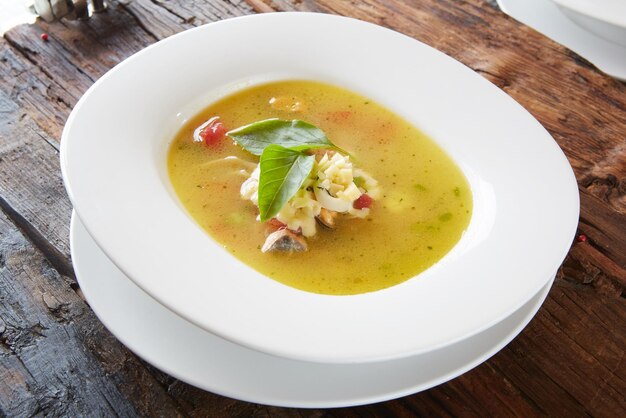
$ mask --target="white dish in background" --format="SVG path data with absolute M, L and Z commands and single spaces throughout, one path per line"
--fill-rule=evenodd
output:
M 572 20 L 584 28 L 610 41 L 626 46 L 626 1 L 622 0 L 553 0 L 563 12 Z
M 519 21 L 531 27 L 573 51 L 594 64 L 598 69 L 615 78 L 626 81 L 626 47 L 607 40 L 584 29 L 567 17 L 552 0 L 496 0 L 504 12 Z
M 548 282 L 530 301 L 503 321 L 469 339 L 429 353 L 387 362 L 343 365 L 302 362 L 275 357 L 240 346 L 211 334 L 179 317 L 151 298 L 124 275 L 97 246 L 74 213 L 70 232 L 72 259 L 80 286 L 90 306 L 108 329 L 126 346 L 148 362 L 177 378 L 205 390 L 241 400 L 279 406 L 321 408 L 357 405 L 382 401 L 422 391 L 451 379 L 475 367 L 496 353 L 512 340 L 530 321 L 548 294 L 552 281 Z
M 64 129 L 61 145 L 61 167 L 70 198 L 86 228 L 110 259 L 134 282 L 169 309 L 210 332 L 250 348 L 283 357 L 326 363 L 356 363 L 404 357 L 439 349 L 491 327 L 522 306 L 550 281 L 571 245 L 577 227 L 579 203 L 577 183 L 566 157 L 545 129 L 515 101 L 475 72 L 444 54 L 406 36 L 372 24 L 343 17 L 312 13 L 280 13 L 255 15 L 217 22 L 175 35 L 148 48 L 121 63 L 94 84 L 75 107 Z M 384 290 L 353 296 L 327 296 L 300 291 L 271 280 L 236 259 L 198 227 L 177 200 L 166 173 L 166 151 L 177 130 L 190 117 L 217 97 L 254 83 L 287 78 L 310 79 L 334 83 L 369 97 L 399 114 L 434 138 L 459 164 L 471 184 L 475 208 L 469 228 L 457 246 L 437 264 L 410 281 Z

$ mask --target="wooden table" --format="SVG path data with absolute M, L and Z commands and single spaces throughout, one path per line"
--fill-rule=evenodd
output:
M 0 38 L 0 307 L 0 416 L 239 416 L 243 417 L 398 416 L 626 416 L 626 291 L 626 85 L 601 73 L 584 59 L 501 13 L 492 0 L 391 0 L 387 1 L 285 0 L 173 1 L 123 0 L 112 2 L 108 11 L 84 22 L 68 21 L 18 26 Z M 444 51 L 496 84 L 529 110 L 552 134 L 566 154 L 577 176 L 581 199 L 580 234 L 559 271 L 550 295 L 534 320 L 512 343 L 483 365 L 447 383 L 416 395 L 374 405 L 334 410 L 299 410 L 262 406 L 229 399 L 194 388 L 159 371 L 132 354 L 103 327 L 83 299 L 73 274 L 68 237 L 71 206 L 64 189 L 59 168 L 59 142 L 63 126 L 76 101 L 97 78 L 123 59 L 158 40 L 195 26 L 243 14 L 289 10 L 309 10 L 351 16 L 395 29 Z M 50 36 L 47 42 L 39 37 L 44 32 Z

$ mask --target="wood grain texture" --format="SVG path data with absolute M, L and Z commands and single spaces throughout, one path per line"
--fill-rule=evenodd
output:
M 168 416 L 271 417 L 554 416 L 626 416 L 626 367 L 623 360 L 626 341 L 626 85 L 603 75 L 584 59 L 502 14 L 491 0 L 431 0 L 345 1 L 327 0 L 171 0 L 111 0 L 108 11 L 83 22 L 40 22 L 11 29 L 0 41 L 0 295 L 0 416 Z M 489 361 L 451 382 L 412 396 L 368 406 L 330 410 L 298 410 L 249 404 L 205 392 L 172 378 L 137 359 L 105 330 L 82 299 L 71 269 L 68 234 L 71 205 L 63 189 L 57 158 L 62 129 L 72 107 L 95 80 L 123 59 L 158 40 L 194 26 L 251 13 L 294 10 L 334 13 L 374 22 L 412 36 L 456 58 L 507 92 L 543 124 L 562 148 L 575 171 L 581 195 L 580 231 L 588 240 L 574 243 L 540 312 L 520 336 Z M 47 43 L 38 38 L 43 31 L 50 35 Z
M 57 273 L 43 256 L 4 215 L 0 215 L 0 248 L 2 256 L 0 271 L 0 383 L 0 411 L 9 416 L 109 416 L 113 415 L 130 416 L 140 413 L 145 414 L 171 416 L 177 413 L 176 404 L 140 362 L 106 331 L 76 292 L 72 291 L 72 280 Z M 127 399 L 139 395 L 146 399 L 141 403 L 130 403 Z M 147 401 L 159 398 L 159 409 L 154 409 Z

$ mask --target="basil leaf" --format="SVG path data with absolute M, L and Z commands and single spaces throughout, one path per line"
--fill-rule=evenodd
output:
M 227 132 L 226 135 L 230 137 L 248 151 L 255 155 L 261 155 L 266 147 L 271 144 L 276 144 L 284 147 L 296 150 L 301 150 L 317 148 L 337 148 L 328 139 L 322 130 L 311 124 L 300 120 L 295 120 L 287 121 L 273 118 L 255 122 Z
M 315 157 L 296 150 L 286 148 L 282 146 L 273 144 L 266 147 L 263 152 L 260 159 L 260 175 L 258 191 L 258 202 L 260 214 L 260 220 L 264 222 L 274 217 L 302 185 L 312 170 Z

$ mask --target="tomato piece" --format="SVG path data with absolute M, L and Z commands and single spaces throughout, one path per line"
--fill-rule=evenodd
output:
M 208 146 L 216 144 L 225 136 L 226 130 L 223 124 L 217 118 L 212 121 L 200 131 L 199 135 L 204 141 Z
M 273 218 L 265 222 L 269 225 L 278 229 L 279 228 L 286 228 L 286 224 L 283 223 L 276 218 Z
M 360 210 L 361 209 L 368 208 L 373 204 L 374 200 L 370 196 L 366 194 L 363 194 L 353 202 L 353 208 Z

